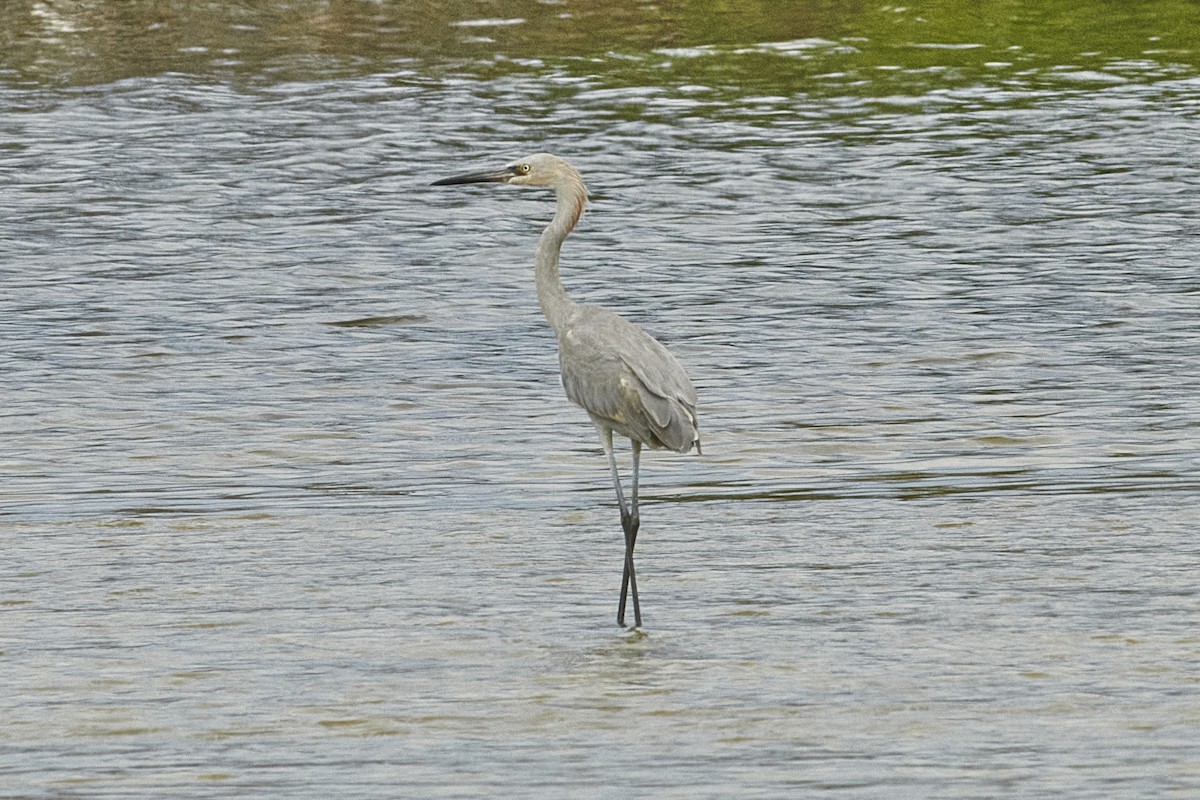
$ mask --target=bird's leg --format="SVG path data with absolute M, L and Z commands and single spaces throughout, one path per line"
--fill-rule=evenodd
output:
M 636 512 L 631 512 L 627 506 L 622 488 L 613 448 L 611 430 L 597 425 L 602 446 L 607 456 L 614 487 L 618 502 L 626 543 L 623 576 L 617 618 L 618 625 L 624 626 L 625 613 L 628 589 L 632 585 L 634 600 L 635 625 L 640 626 L 641 620 L 636 590 L 636 581 L 633 571 L 632 557 L 633 543 L 636 537 Z
M 634 627 L 640 627 L 642 623 L 636 581 L 636 577 L 633 560 L 633 552 L 636 539 L 638 524 L 637 516 L 622 507 L 621 512 L 622 524 L 625 536 L 625 551 L 623 575 L 618 612 L 618 624 L 624 626 L 624 619 L 627 595 L 632 594 L 635 623 Z
M 627 594 L 632 595 L 635 621 L 635 627 L 640 627 L 642 623 L 636 583 L 636 577 L 633 560 L 633 552 L 640 522 L 637 501 L 637 480 L 641 443 L 632 441 L 633 465 L 633 475 L 631 501 L 628 510 L 622 500 L 621 507 L 621 518 L 626 541 L 625 559 L 618 613 L 618 624 L 624 625 L 624 613 L 626 606 Z M 615 458 L 613 458 L 614 472 L 615 477 Z
M 640 456 L 642 443 L 631 439 L 632 463 L 632 481 L 631 486 L 630 509 L 627 522 L 623 514 L 623 524 L 626 534 L 626 552 L 625 575 L 628 581 L 633 603 L 636 627 L 640 627 L 642 623 L 633 562 L 633 552 L 640 523 L 638 504 L 638 485 Z M 622 603 L 625 596 L 625 580 L 623 577 L 622 590 Z

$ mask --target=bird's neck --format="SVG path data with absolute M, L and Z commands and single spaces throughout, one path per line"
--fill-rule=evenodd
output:
M 538 300 L 544 314 L 555 333 L 561 335 L 574 304 L 565 291 L 559 273 L 559 259 L 562 243 L 575 226 L 582 214 L 587 197 L 586 188 L 578 174 L 565 179 L 555 187 L 557 204 L 555 216 L 540 237 L 535 260 L 535 281 Z

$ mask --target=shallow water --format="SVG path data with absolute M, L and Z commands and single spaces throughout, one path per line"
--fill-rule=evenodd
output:
M 452 19 L 417 19 L 431 35 L 407 39 L 398 6 L 357 6 L 266 11 L 251 2 L 224 34 L 154 19 L 139 59 L 100 47 L 127 21 L 46 16 L 91 5 L 26 3 L 38 35 L 21 31 L 0 74 L 0 158 L 6 214 L 0 226 L 0 549 L 1 794 L 17 797 L 450 797 L 515 796 L 1192 797 L 1200 790 L 1200 597 L 1195 588 L 1200 480 L 1200 282 L 1195 234 L 1200 75 L 1178 4 L 1158 3 L 1162 23 L 1126 20 L 1092 49 L 1078 27 L 1053 40 L 1028 16 L 992 41 L 989 26 L 950 30 L 936 3 L 860 16 L 696 19 L 685 10 L 574 13 L 576 37 L 541 39 L 534 23 L 558 6 L 502 2 Z M 705 455 L 645 457 L 639 562 L 644 631 L 614 627 L 622 541 L 611 489 L 591 424 L 561 396 L 553 340 L 532 296 L 531 253 L 550 198 L 510 187 L 429 188 L 430 180 L 543 148 L 569 156 L 589 179 L 593 206 L 564 251 L 564 279 L 578 298 L 615 307 L 671 344 L 698 384 Z M 159 30 L 201 37 L 157 51 Z M 590 24 L 619 40 L 589 46 Z M 236 25 L 272 33 L 257 46 Z

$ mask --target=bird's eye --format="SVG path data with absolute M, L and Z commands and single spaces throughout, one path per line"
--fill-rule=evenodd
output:
M 518 169 L 521 174 L 528 174 L 532 167 L 528 164 L 521 164 Z

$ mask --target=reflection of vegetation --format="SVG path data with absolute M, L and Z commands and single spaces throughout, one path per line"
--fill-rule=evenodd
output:
M 1037 3 L 1020 0 L 996 0 L 992 2 L 964 3 L 954 0 L 926 0 L 903 9 L 881 6 L 878 13 L 861 17 L 861 34 L 871 39 L 896 45 L 923 43 L 982 45 L 994 52 L 1015 48 L 1065 64 L 1087 52 L 1113 59 L 1139 58 L 1147 49 L 1178 48 L 1191 62 L 1200 43 L 1200 7 L 1188 0 L 1162 0 L 1151 2 L 1045 0 Z
M 1200 5 L 1190 0 L 1103 1 L 1053 0 L 917 0 L 894 4 L 856 0 L 662 0 L 656 3 L 627 0 L 468 0 L 375 2 L 371 0 L 244 0 L 234 3 L 196 3 L 189 0 L 5 0 L 0 6 L 0 79 L 22 84 L 89 83 L 170 72 L 208 74 L 234 80 L 281 80 L 407 69 L 447 69 L 485 75 L 500 70 L 555 69 L 605 73 L 606 78 L 636 85 L 661 81 L 666 61 L 693 75 L 674 78 L 778 91 L 812 83 L 818 90 L 824 73 L 867 76 L 887 68 L 952 70 L 963 81 L 998 62 L 1022 62 L 1034 67 L 1069 64 L 1092 69 L 1118 62 L 1196 67 L 1200 41 Z M 803 46 L 804 40 L 825 40 L 828 46 Z M 793 47 L 770 48 L 771 43 L 801 43 Z

